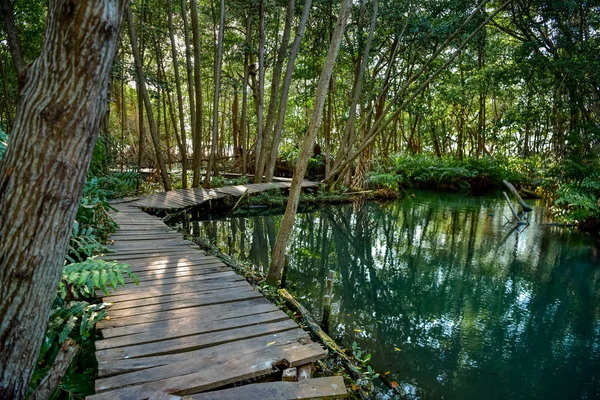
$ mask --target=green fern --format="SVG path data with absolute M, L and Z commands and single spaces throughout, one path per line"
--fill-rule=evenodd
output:
M 85 262 L 68 264 L 64 266 L 63 271 L 62 278 L 58 289 L 60 297 L 65 298 L 72 297 L 76 300 L 83 298 L 93 298 L 96 290 L 109 294 L 109 288 L 116 290 L 118 285 L 125 286 L 125 277 L 130 277 L 137 285 L 138 279 L 127 264 L 119 263 L 113 261 L 109 262 L 92 258 L 88 258 Z

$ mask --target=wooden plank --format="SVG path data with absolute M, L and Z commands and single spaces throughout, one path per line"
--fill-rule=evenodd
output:
M 196 275 L 209 274 L 219 272 L 231 271 L 230 268 L 221 263 L 212 263 L 214 264 L 199 265 L 187 267 L 183 267 L 166 270 L 158 270 L 137 272 L 136 275 L 140 283 L 152 280 L 159 280 L 169 278 L 183 277 Z M 132 280 L 127 277 L 126 282 L 132 282 Z
M 259 376 L 272 374 L 275 370 L 272 366 L 286 363 L 295 366 L 315 361 L 325 356 L 324 350 L 318 345 L 313 343 L 305 344 L 296 342 L 280 346 L 276 344 L 269 346 L 267 342 L 262 349 L 252 348 L 252 353 L 228 352 L 226 348 L 212 359 L 202 359 L 202 368 L 199 370 L 199 360 L 196 356 L 186 360 L 164 365 L 96 380 L 96 395 L 87 398 L 91 400 L 108 399 L 146 399 L 157 391 L 179 395 L 194 393 L 209 390 L 213 388 Z
M 197 293 L 169 293 L 163 296 L 159 296 L 141 299 L 136 299 L 128 301 L 120 301 L 112 305 L 109 310 L 109 314 L 112 318 L 117 316 L 116 310 L 123 310 L 132 308 L 145 307 L 152 305 L 176 302 L 186 302 L 181 304 L 188 304 L 192 300 L 199 305 L 204 305 L 222 303 L 244 299 L 255 298 L 260 297 L 261 294 L 250 287 L 241 286 L 235 287 L 235 291 L 228 290 L 208 291 L 204 291 Z M 139 309 L 131 312 L 143 312 Z
M 231 318 L 271 311 L 277 308 L 263 297 L 249 299 L 241 299 L 234 302 L 210 304 L 201 307 L 173 310 L 169 312 L 156 313 L 154 314 L 119 318 L 119 319 L 102 320 L 97 323 L 97 329 L 101 329 L 103 334 L 117 336 L 133 333 L 139 329 L 140 332 L 150 329 L 176 323 L 179 321 L 189 321 L 189 319 L 198 319 L 206 322 L 215 320 Z M 240 294 L 232 291 L 228 294 L 233 297 Z
M 147 266 L 148 269 L 163 268 L 167 268 L 174 265 L 185 265 L 193 263 L 200 263 L 204 261 L 211 263 L 221 260 L 213 256 L 207 256 L 202 252 L 197 250 L 192 252 L 187 252 L 181 255 L 175 254 L 170 254 L 158 257 L 134 259 L 127 263 L 133 267 Z M 110 254 L 104 257 L 105 258 L 111 255 Z
M 101 258 L 108 261 L 115 260 L 151 259 L 167 256 L 179 256 L 183 257 L 191 255 L 195 255 L 199 254 L 199 250 L 190 247 L 183 250 L 180 248 L 174 248 L 163 250 L 156 251 L 152 252 L 143 252 L 141 253 L 136 251 L 132 252 L 121 251 L 117 254 L 115 253 L 107 254 Z
M 119 291 L 119 289 L 111 295 L 103 298 L 103 300 L 112 303 L 120 302 L 128 300 L 132 300 L 147 299 L 153 297 L 169 296 L 178 294 L 181 295 L 185 294 L 190 295 L 194 293 L 199 294 L 203 292 L 211 292 L 217 290 L 228 290 L 241 287 L 248 288 L 253 288 L 245 279 L 231 271 L 231 275 L 225 278 L 204 282 L 201 287 L 195 282 L 187 282 L 168 285 L 144 286 L 143 290 L 136 290 L 140 286 L 129 285 Z
M 299 328 L 252 338 L 245 338 L 241 340 L 192 351 L 154 356 L 116 360 L 112 360 L 106 363 L 102 362 L 99 366 L 99 375 L 103 377 L 143 369 L 176 363 L 194 358 L 201 360 L 212 360 L 218 358 L 223 353 L 242 355 L 255 352 L 261 349 L 266 345 L 270 345 L 285 346 L 295 342 L 306 344 L 311 342 L 307 333 Z
M 166 329 L 177 326 L 185 326 L 193 324 L 200 320 L 205 324 L 214 321 L 226 320 L 256 315 L 276 311 L 279 309 L 269 302 L 251 302 L 259 297 L 252 299 L 234 299 L 235 303 L 232 308 L 229 304 L 221 303 L 216 303 L 213 305 L 208 305 L 201 308 L 212 307 L 216 311 L 209 315 L 206 311 L 203 311 L 204 318 L 198 318 L 194 312 L 181 317 L 165 320 L 151 321 L 144 323 L 113 327 L 106 326 L 102 330 L 102 335 L 104 339 L 141 333 L 150 331 Z M 239 297 L 240 292 L 234 292 L 226 294 L 232 297 Z M 214 305 L 219 305 L 219 307 L 214 307 Z
M 347 393 L 343 377 L 338 376 L 303 380 L 299 382 L 271 382 L 251 384 L 223 390 L 184 396 L 181 400 L 243 400 L 250 399 L 273 400 L 320 399 L 341 399 L 346 398 Z
M 218 343 L 223 343 L 279 331 L 283 331 L 297 327 L 294 323 L 290 324 L 288 316 L 280 310 L 276 310 L 267 313 L 223 320 L 219 320 L 208 323 L 199 321 L 186 325 L 178 324 L 167 328 L 101 340 L 96 341 L 96 354 L 98 361 L 105 361 L 117 359 L 124 359 L 180 352 L 183 348 L 187 351 L 209 346 Z M 284 324 L 278 324 L 282 320 Z

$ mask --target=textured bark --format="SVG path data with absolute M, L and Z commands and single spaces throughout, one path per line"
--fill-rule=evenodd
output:
M 195 109 L 191 108 L 190 113 L 195 113 L 193 139 L 193 187 L 198 187 L 200 182 L 200 166 L 202 155 L 202 134 L 203 112 L 202 90 L 201 83 L 200 54 L 200 35 L 198 21 L 198 6 L 196 0 L 190 0 L 190 10 L 192 25 L 193 51 L 194 55 L 194 83 L 195 105 Z
M 133 17 L 130 7 L 127 10 L 127 21 L 132 51 L 136 69 L 137 77 L 137 82 L 140 89 L 145 107 L 151 135 L 155 150 L 157 162 L 159 167 L 164 188 L 167 192 L 171 190 L 170 180 L 162 154 L 160 142 L 154 117 L 153 111 L 145 81 L 145 76 L 143 69 L 142 61 L 138 51 L 137 42 L 133 21 Z
M 307 22 L 312 2 L 312 0 L 306 0 L 304 6 L 303 11 L 290 52 L 280 98 L 277 122 L 274 129 L 273 138 L 265 174 L 265 182 L 271 182 L 273 178 L 278 151 L 282 133 L 290 87 L 293 73 L 294 65 Z
M 220 81 L 222 65 L 223 41 L 224 26 L 225 6 L 224 0 L 221 0 L 220 5 L 220 21 L 218 34 L 217 55 L 215 63 L 215 87 L 213 101 L 212 139 L 210 152 L 204 184 L 205 187 L 210 187 L 211 177 L 212 170 L 214 166 L 217 146 L 218 132 L 218 119 L 220 88 Z
M 99 0 L 92 2 L 75 2 L 67 0 L 50 0 L 45 40 L 41 55 L 29 68 L 25 77 L 10 143 L 0 168 L 0 283 L 3 289 L 0 296 L 0 399 L 24 399 L 46 328 L 48 315 L 54 297 L 91 155 L 107 105 L 107 94 L 113 58 L 116 52 L 121 25 L 127 0 Z
M 46 376 L 28 399 L 29 400 L 46 400 L 53 394 L 70 365 L 79 348 L 75 341 L 71 339 L 67 339 L 62 345 L 57 356 L 56 356 L 52 365 Z
M 315 95 L 314 103 L 306 135 L 301 147 L 295 167 L 287 205 L 279 230 L 274 248 L 271 262 L 267 279 L 267 284 L 276 285 L 280 279 L 287 245 L 295 219 L 303 180 L 307 170 L 308 161 L 313 148 L 316 137 L 322 118 L 325 99 L 338 53 L 350 10 L 351 0 L 343 0 L 328 52 L 321 73 Z
M 172 12 L 172 0 L 169 0 L 168 5 L 168 19 L 169 31 L 172 53 L 172 58 L 175 80 L 177 95 L 178 108 L 181 144 L 180 149 L 182 165 L 182 188 L 187 188 L 187 143 L 185 131 L 185 127 L 183 105 L 183 100 L 179 70 L 179 64 L 177 54 L 175 38 L 174 36 Z M 176 126 L 174 126 L 175 132 L 176 130 Z

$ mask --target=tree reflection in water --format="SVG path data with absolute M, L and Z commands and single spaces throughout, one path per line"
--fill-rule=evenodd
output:
M 409 398 L 486 398 L 600 398 L 600 264 L 593 240 L 586 236 L 558 228 L 539 225 L 545 220 L 542 204 L 535 207 L 529 228 L 513 230 L 503 217 L 511 214 L 500 197 L 469 197 L 464 195 L 417 192 L 416 197 L 383 205 L 374 202 L 326 206 L 298 216 L 289 251 L 291 261 L 288 278 L 294 292 L 316 317 L 320 318 L 327 270 L 335 271 L 330 334 L 348 347 L 355 341 L 373 355 L 372 364 L 399 384 Z M 228 235 L 233 238 L 235 256 L 266 269 L 280 219 L 279 215 L 227 218 L 195 225 L 195 233 L 215 241 L 224 251 L 228 251 Z

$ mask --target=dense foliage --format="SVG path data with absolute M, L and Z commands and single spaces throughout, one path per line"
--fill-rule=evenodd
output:
M 550 193 L 556 200 L 557 214 L 580 221 L 594 216 L 594 176 L 584 182 L 567 171 L 571 162 L 590 169 L 600 153 L 599 99 L 600 73 L 600 3 L 596 1 L 572 1 L 488 2 L 480 9 L 474 0 L 422 2 L 418 7 L 408 1 L 355 1 L 325 103 L 323 120 L 307 176 L 349 186 L 397 187 L 397 183 L 457 188 L 494 186 L 503 178 L 539 187 L 537 179 L 556 172 Z M 225 169 L 245 174 L 254 172 L 261 152 L 276 146 L 275 174 L 290 176 L 307 126 L 317 82 L 339 6 L 335 1 L 313 2 L 290 77 L 288 98 L 281 98 L 285 84 L 284 73 L 305 4 L 275 0 L 264 0 L 265 43 L 259 37 L 259 8 L 254 1 L 238 0 L 226 3 L 224 39 L 220 44 L 210 32 L 218 31 L 218 7 L 212 1 L 174 2 L 139 0 L 131 3 L 138 45 L 152 109 L 144 108 L 127 28 L 113 70 L 110 109 L 91 164 L 92 175 L 105 175 L 110 168 L 125 171 L 161 167 L 156 154 L 166 155 L 164 168 L 170 170 L 175 187 L 186 187 L 201 180 L 191 177 L 206 165 L 213 142 L 212 130 L 216 129 L 216 171 Z M 41 46 L 46 8 L 45 2 L 17 0 L 14 5 L 25 61 L 34 58 Z M 0 114 L 2 125 L 10 130 L 17 97 L 17 78 L 5 43 L 0 48 L 3 72 L 5 102 Z M 214 63 L 219 45 L 223 47 L 223 75 L 218 92 L 213 91 L 216 71 Z M 275 125 L 284 104 L 280 142 L 274 142 Z M 214 93 L 219 95 L 217 120 L 211 119 Z M 282 15 L 292 6 L 294 18 L 288 28 Z M 149 141 L 153 128 L 159 137 L 159 148 Z M 264 66 L 259 63 L 259 52 L 266 54 Z M 147 119 L 149 110 L 153 115 L 154 129 Z M 197 22 L 190 9 L 197 4 Z M 226 182 L 218 177 L 212 184 L 220 185 Z M 283 34 L 289 28 L 289 40 Z

